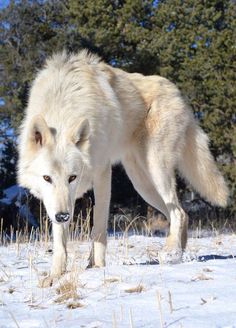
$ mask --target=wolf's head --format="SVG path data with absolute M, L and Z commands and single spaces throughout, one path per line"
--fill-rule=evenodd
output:
M 69 129 L 69 132 L 64 129 L 58 130 L 49 127 L 42 116 L 34 116 L 28 125 L 23 127 L 20 143 L 20 152 L 18 167 L 18 181 L 20 185 L 29 189 L 32 194 L 43 201 L 50 219 L 54 222 L 61 223 L 65 223 L 73 216 L 74 204 L 76 199 L 80 197 L 89 188 L 90 180 L 89 145 L 89 124 L 86 119 L 72 124 Z

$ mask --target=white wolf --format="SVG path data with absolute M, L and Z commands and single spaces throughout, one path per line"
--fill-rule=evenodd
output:
M 83 51 L 75 55 L 69 55 L 64 52 L 53 56 L 39 73 L 32 86 L 24 120 L 21 127 L 19 150 L 18 179 L 20 185 L 28 188 L 37 197 L 42 199 L 53 225 L 54 246 L 53 261 L 50 278 L 59 276 L 66 270 L 66 232 L 69 220 L 72 219 L 75 200 L 83 195 L 88 189 L 93 188 L 95 197 L 94 224 L 92 234 L 93 248 L 89 264 L 101 267 L 105 265 L 106 234 L 111 188 L 111 164 L 118 162 L 122 163 L 135 188 L 148 203 L 162 212 L 170 221 L 170 232 L 164 249 L 170 261 L 179 259 L 186 245 L 188 218 L 178 202 L 175 187 L 175 172 L 177 168 L 200 194 L 213 204 L 226 206 L 228 191 L 223 178 L 219 172 L 209 151 L 207 136 L 195 122 L 193 114 L 186 105 L 177 87 L 166 79 L 159 76 L 146 76 L 128 73 L 105 64 L 96 56 Z

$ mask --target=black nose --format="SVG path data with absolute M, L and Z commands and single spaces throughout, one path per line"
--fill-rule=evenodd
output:
M 63 223 L 68 221 L 70 217 L 70 214 L 68 213 L 60 212 L 56 214 L 55 217 L 57 222 Z

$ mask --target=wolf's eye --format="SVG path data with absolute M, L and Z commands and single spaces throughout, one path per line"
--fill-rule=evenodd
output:
M 52 180 L 50 176 L 44 175 L 43 178 L 46 182 L 51 183 L 52 183 Z
M 70 183 L 75 180 L 77 176 L 75 175 L 71 175 L 68 180 L 69 184 Z

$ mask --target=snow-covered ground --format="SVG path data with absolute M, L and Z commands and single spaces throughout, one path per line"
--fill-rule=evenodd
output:
M 129 328 L 183 327 L 187 328 L 194 327 L 198 328 L 211 327 L 236 327 L 236 257 L 236 236 L 232 234 L 216 235 L 199 238 L 190 237 L 183 263 L 172 265 L 157 264 L 158 252 L 164 242 L 164 238 L 140 236 L 122 236 L 118 238 L 110 237 L 108 243 L 107 266 L 101 269 L 95 268 L 85 270 L 90 244 L 86 242 L 69 242 L 69 272 L 59 281 L 49 288 L 37 288 L 38 282 L 49 269 L 51 261 L 50 244 L 41 243 L 27 244 L 12 244 L 6 247 L 0 247 L 0 328 L 68 327 L 73 328 L 83 327 L 92 328 L 98 327 Z

